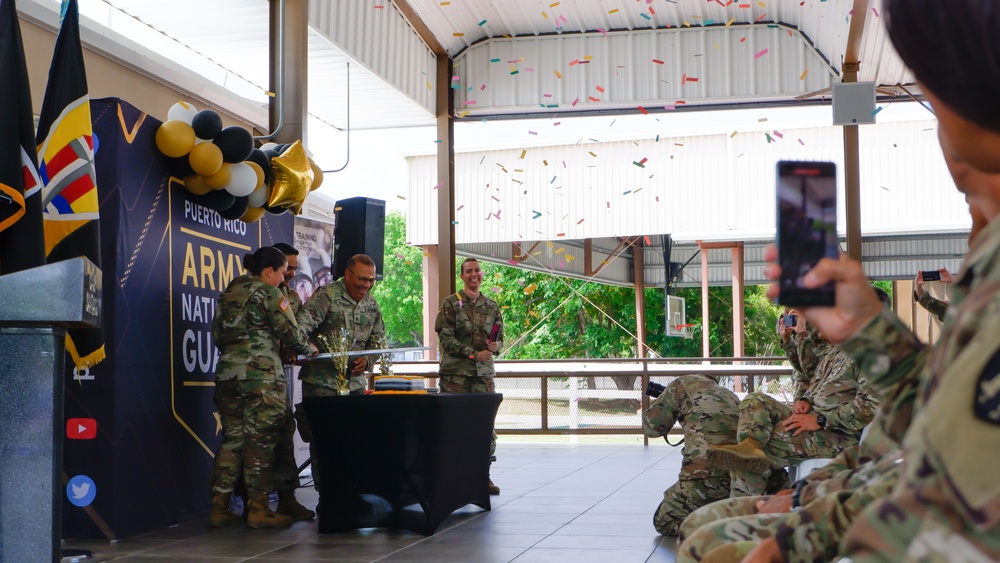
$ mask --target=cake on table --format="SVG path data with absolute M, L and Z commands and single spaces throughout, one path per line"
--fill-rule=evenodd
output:
M 423 376 L 383 375 L 374 377 L 374 394 L 426 394 L 425 379 Z

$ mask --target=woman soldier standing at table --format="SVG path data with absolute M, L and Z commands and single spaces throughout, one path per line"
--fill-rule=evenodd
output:
M 244 256 L 243 265 L 251 275 L 232 283 L 220 297 L 212 328 L 213 338 L 220 351 L 216 369 L 215 403 L 220 414 L 223 438 L 216 453 L 211 477 L 212 501 L 209 523 L 210 527 L 223 527 L 240 522 L 240 517 L 228 511 L 231 495 L 236 481 L 242 473 L 245 480 L 249 499 L 248 528 L 288 527 L 292 522 L 291 517 L 274 513 L 268 505 L 268 492 L 273 489 L 272 476 L 275 448 L 286 411 L 287 395 L 281 359 L 279 341 L 301 353 L 315 354 L 316 350 L 298 328 L 288 300 L 277 288 L 282 281 L 288 261 L 281 251 L 272 247 L 265 247 Z

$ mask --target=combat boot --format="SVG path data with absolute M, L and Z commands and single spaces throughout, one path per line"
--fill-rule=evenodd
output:
M 770 464 L 763 450 L 763 445 L 757 440 L 753 438 L 747 438 L 738 444 L 727 446 L 714 446 L 707 449 L 707 463 L 716 467 L 733 471 L 742 471 L 754 473 L 762 473 L 770 468 Z
M 278 491 L 278 503 L 275 512 L 281 515 L 285 515 L 290 517 L 295 521 L 304 521 L 313 519 L 317 513 L 308 509 L 299 503 L 295 496 L 294 490 Z
M 493 483 L 491 479 L 490 478 L 488 487 L 488 491 L 490 495 L 499 495 L 500 493 L 500 488 Z
M 249 512 L 246 523 L 247 527 L 254 529 L 269 528 L 286 528 L 290 526 L 293 521 L 292 517 L 276 513 L 271 510 L 269 506 L 268 494 L 260 494 L 249 499 Z
M 229 511 L 231 493 L 213 493 L 211 507 L 208 522 L 209 527 L 214 528 L 221 528 L 230 526 L 234 524 L 240 523 L 241 520 L 239 516 Z

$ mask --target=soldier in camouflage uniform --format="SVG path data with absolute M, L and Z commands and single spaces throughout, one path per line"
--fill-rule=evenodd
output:
M 241 474 L 245 480 L 249 497 L 248 527 L 288 527 L 292 518 L 271 512 L 266 494 L 274 489 L 272 472 L 279 429 L 287 413 L 287 393 L 279 353 L 279 341 L 305 354 L 316 351 L 296 325 L 288 301 L 278 289 L 287 262 L 281 251 L 266 247 L 244 257 L 244 265 L 252 276 L 241 277 L 241 281 L 230 285 L 220 298 L 213 324 L 213 338 L 221 353 L 217 362 L 215 400 L 221 420 L 223 437 L 215 456 L 211 478 L 213 496 L 209 524 L 216 528 L 239 522 L 239 518 L 228 511 L 229 501 L 236 482 Z
M 370 294 L 376 280 L 375 264 L 369 256 L 358 254 L 349 259 L 346 265 L 344 277 L 319 288 L 303 306 L 296 316 L 300 329 L 307 333 L 311 341 L 322 351 L 326 351 L 323 337 L 333 340 L 341 338 L 341 331 L 346 330 L 350 343 L 350 351 L 377 349 L 385 337 L 386 329 L 378 303 Z M 302 382 L 302 397 L 338 396 L 338 374 L 333 362 L 310 362 L 301 368 L 299 378 Z M 366 371 L 374 365 L 378 355 L 352 356 L 349 364 L 350 394 L 363 394 L 367 387 Z M 317 489 L 321 489 L 321 472 L 318 467 L 318 458 L 311 442 L 310 447 L 314 481 Z M 302 436 L 311 436 L 311 429 L 302 423 L 307 419 L 299 418 Z
M 862 286 L 863 268 L 853 260 L 823 260 L 804 278 L 809 287 L 836 282 L 836 307 L 808 309 L 804 312 L 854 359 L 886 403 L 894 403 L 915 389 L 917 397 L 912 424 L 901 438 L 905 454 L 898 485 L 887 496 L 871 504 L 858 517 L 841 542 L 843 561 L 941 562 L 948 561 L 1000 561 L 1000 483 L 996 469 L 1000 464 L 1000 295 L 1000 126 L 995 99 L 1000 83 L 994 71 L 1000 47 L 1000 25 L 996 3 L 967 0 L 885 0 L 882 17 L 897 52 L 913 72 L 936 112 L 942 149 L 958 189 L 983 211 L 988 222 L 972 241 L 953 288 L 941 336 L 932 350 L 923 344 L 899 320 L 879 309 Z M 780 275 L 780 267 L 770 265 L 768 275 Z M 982 68 L 985 53 L 990 68 Z
M 948 305 L 947 301 L 941 300 L 934 297 L 927 291 L 924 290 L 923 272 L 919 271 L 914 280 L 914 287 L 913 296 L 917 303 L 935 317 L 939 321 L 943 322 Z M 954 279 L 953 275 L 944 268 L 939 269 L 942 283 L 952 283 Z
M 1000 127 L 994 95 L 999 90 L 997 62 L 1000 51 L 1000 22 L 997 18 L 997 3 L 974 0 L 885 0 L 882 17 L 896 50 L 914 74 L 935 110 L 942 149 L 957 187 L 982 209 L 989 223 L 974 238 L 955 282 L 940 339 L 930 350 L 897 319 L 881 310 L 863 286 L 864 271 L 860 263 L 847 259 L 822 261 L 804 279 L 809 287 L 836 282 L 836 307 L 806 309 L 804 313 L 854 359 L 882 398 L 882 409 L 890 419 L 900 413 L 908 395 L 916 393 L 913 422 L 901 438 L 905 454 L 898 484 L 889 495 L 866 507 L 841 542 L 842 561 L 941 562 L 1000 561 L 1000 447 L 1000 245 Z M 781 268 L 771 264 L 767 274 L 777 278 Z M 777 257 L 772 248 L 767 259 Z
M 813 374 L 797 374 L 794 406 L 790 407 L 761 392 L 750 393 L 740 404 L 740 420 L 737 437 L 741 442 L 734 446 L 716 446 L 708 449 L 708 461 L 732 472 L 732 496 L 747 496 L 764 494 L 772 469 L 814 458 L 834 457 L 846 448 L 856 445 L 861 431 L 873 418 L 877 403 L 853 361 L 834 347 L 827 347 L 819 352 L 817 364 Z
M 296 422 L 293 415 L 290 402 L 286 406 L 286 414 L 280 433 L 275 455 L 274 476 L 275 487 L 278 493 L 277 513 L 287 515 L 298 521 L 309 520 L 315 517 L 315 513 L 300 504 L 295 497 L 295 490 L 301 485 L 298 468 L 295 458 L 294 443 L 294 435 L 296 428 Z M 282 283 L 277 288 L 287 297 L 293 316 L 302 308 L 302 301 L 297 292 L 291 289 L 290 283 L 298 271 L 298 250 L 286 243 L 278 243 L 273 246 L 282 252 L 288 260 Z M 291 366 L 295 352 L 286 347 L 283 351 L 283 367 L 287 382 L 292 375 Z
M 808 387 L 807 374 L 814 373 L 820 357 L 831 345 L 823 341 L 814 327 L 809 326 L 804 317 L 794 309 L 788 309 L 786 313 L 779 318 L 778 325 L 778 330 L 781 340 L 781 345 L 794 371 L 797 386 L 801 385 L 801 381 L 805 380 Z M 791 327 L 785 326 L 784 322 L 786 315 L 794 315 L 797 323 Z M 808 410 L 801 410 L 793 405 L 793 412 L 797 414 L 808 412 Z
M 649 437 L 667 437 L 675 422 L 680 423 L 683 433 L 682 465 L 677 483 L 667 489 L 653 519 L 654 528 L 663 535 L 676 535 L 681 522 L 694 510 L 716 500 L 729 498 L 729 472 L 711 467 L 706 463 L 705 454 L 708 446 L 734 442 L 738 417 L 738 398 L 729 390 L 720 386 L 713 377 L 692 374 L 676 377 L 643 413 L 643 431 Z
M 460 276 L 465 288 L 446 298 L 441 305 L 435 323 L 441 350 L 439 371 L 441 391 L 449 393 L 495 393 L 495 371 L 493 359 L 502 347 L 504 338 L 502 314 L 497 302 L 480 293 L 483 274 L 479 262 L 469 257 L 460 265 Z M 491 460 L 495 459 L 496 435 L 493 431 L 490 446 Z M 490 494 L 499 494 L 499 488 L 490 480 L 489 484 Z
M 947 301 L 936 299 L 928 292 L 923 290 L 923 272 L 919 271 L 916 276 L 914 282 L 914 300 L 926 310 L 942 322 L 944 321 L 948 305 Z M 969 243 L 985 226 L 988 221 L 980 205 L 976 202 L 971 201 L 967 197 L 972 225 L 968 238 Z M 939 268 L 940 282 L 949 284 L 955 281 L 954 276 L 945 268 Z
M 738 560 L 756 546 L 756 541 L 767 540 L 773 543 L 769 547 L 782 556 L 784 561 L 830 561 L 836 556 L 840 540 L 847 528 L 865 507 L 887 494 L 898 481 L 898 471 L 902 456 L 901 448 L 881 428 L 882 421 L 877 417 L 862 443 L 843 452 L 828 465 L 815 471 L 796 483 L 795 490 L 773 497 L 739 497 L 714 503 L 697 510 L 688 517 L 681 529 L 682 542 L 677 553 L 677 562 L 728 560 Z M 730 548 L 724 560 L 720 546 L 743 542 L 738 549 Z
M 865 510 L 843 539 L 841 552 L 854 561 L 1000 561 L 1000 486 L 995 469 L 1000 462 L 1000 424 L 998 382 L 1000 378 L 1000 331 L 997 326 L 1000 290 L 1000 221 L 991 220 L 970 244 L 969 252 L 955 283 L 942 334 L 936 346 L 930 350 L 897 319 L 886 315 L 878 315 L 840 345 L 870 375 L 873 384 L 887 403 L 885 410 L 892 416 L 902 416 L 909 394 L 917 394 L 914 422 L 901 438 L 907 455 L 898 486 L 891 494 Z M 1000 175 L 982 175 L 954 161 L 948 161 L 960 189 L 980 191 L 993 198 L 993 205 L 1000 203 Z

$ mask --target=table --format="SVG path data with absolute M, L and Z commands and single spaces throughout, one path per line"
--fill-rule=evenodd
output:
M 366 395 L 303 398 L 303 402 L 315 442 L 321 486 L 318 532 L 326 533 L 363 527 L 388 527 L 432 535 L 443 520 L 458 508 L 471 503 L 489 511 L 491 506 L 488 490 L 490 436 L 502 395 L 495 393 L 478 394 Z M 386 501 L 391 508 L 380 513 L 360 495 L 375 495 Z M 418 504 L 422 512 L 406 509 Z

